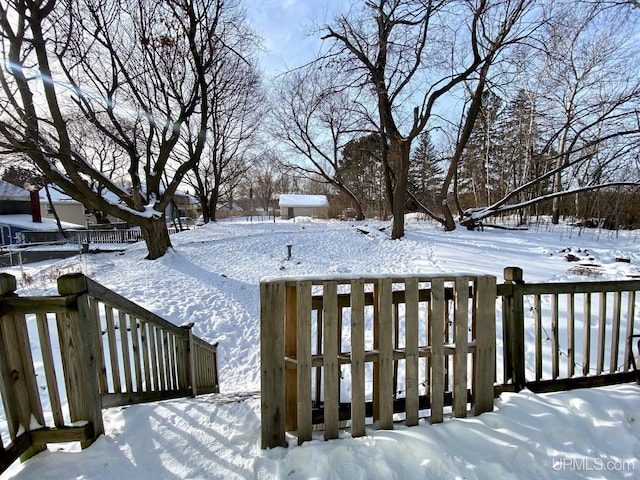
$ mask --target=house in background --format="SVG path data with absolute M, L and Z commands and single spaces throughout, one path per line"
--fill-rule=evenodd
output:
M 43 218 L 55 219 L 53 208 L 61 221 L 83 226 L 87 227 L 90 222 L 90 213 L 81 202 L 75 200 L 66 194 L 49 185 L 49 193 L 51 197 L 51 203 L 49 203 L 46 192 L 44 188 L 39 191 L 40 203 Z
M 315 218 L 328 218 L 328 198 L 324 195 L 310 195 L 288 194 L 280 194 L 279 201 L 280 214 L 282 219 L 292 219 L 299 216 L 303 216 Z
M 50 204 L 44 189 L 40 189 L 40 202 L 43 218 L 55 218 L 53 211 L 54 209 L 61 221 L 81 225 L 86 227 L 90 227 L 96 224 L 96 219 L 86 207 L 81 203 L 53 186 L 49 186 L 49 191 L 51 198 Z M 167 220 L 180 217 L 189 217 L 195 220 L 199 214 L 199 204 L 195 198 L 179 190 L 178 189 L 174 195 L 174 204 L 170 204 L 166 209 L 165 213 Z M 107 218 L 112 225 L 120 224 L 124 224 L 124 221 L 108 214 Z M 119 200 L 113 193 L 105 192 L 104 197 L 117 204 Z
M 41 204 L 36 191 L 32 192 L 0 180 L 0 241 L 3 246 L 21 242 L 21 233 L 27 231 L 54 231 L 58 229 L 55 220 L 41 216 Z M 61 225 L 66 229 L 75 229 L 84 227 L 84 222 L 79 224 L 65 222 Z

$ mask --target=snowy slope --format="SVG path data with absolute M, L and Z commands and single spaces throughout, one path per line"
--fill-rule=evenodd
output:
M 438 426 L 400 427 L 392 432 L 375 432 L 365 438 L 326 442 L 316 440 L 301 447 L 264 452 L 259 449 L 259 278 L 273 275 L 463 272 L 495 274 L 500 280 L 505 266 L 522 266 L 526 281 L 586 279 L 572 274 L 565 256 L 568 249 L 602 265 L 600 278 L 620 278 L 639 273 L 640 241 L 634 232 L 622 232 L 618 238 L 606 232 L 559 229 L 552 231 L 509 231 L 501 230 L 441 232 L 436 225 L 414 221 L 408 223 L 406 237 L 400 241 L 388 240 L 388 224 L 365 222 L 221 222 L 172 236 L 175 250 L 154 262 L 146 261 L 144 245 L 133 245 L 123 254 L 88 255 L 56 264 L 55 270 L 79 269 L 105 285 L 175 323 L 195 322 L 195 334 L 219 345 L 222 394 L 108 410 L 105 414 L 107 434 L 85 452 L 44 452 L 22 466 L 15 466 L 0 478 L 143 478 L 486 478 L 640 478 L 640 389 L 634 385 L 542 396 L 527 392 L 505 395 L 496 402 L 496 412 L 475 418 L 449 420 Z M 25 267 L 25 273 L 35 279 L 19 293 L 38 295 L 54 288 L 39 272 L 40 266 Z M 620 255 L 630 259 L 631 263 L 614 262 Z M 288 243 L 292 245 L 292 258 L 286 259 Z M 12 270 L 20 278 L 23 272 Z

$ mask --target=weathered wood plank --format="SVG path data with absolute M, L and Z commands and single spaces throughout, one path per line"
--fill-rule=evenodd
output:
M 615 280 L 617 281 L 572 282 L 544 283 L 527 283 L 523 285 L 525 295 L 548 294 L 568 294 L 572 293 L 577 294 L 588 293 L 636 291 L 640 290 L 640 281 L 636 280 L 626 281 Z
M 321 304 L 319 309 L 313 308 L 313 301 L 312 304 L 312 308 L 316 313 L 316 354 L 321 354 L 323 347 L 323 322 L 324 324 L 322 305 Z M 322 372 L 323 368 L 322 365 L 314 366 L 315 370 L 315 404 L 320 407 L 322 400 Z
M 286 291 L 284 326 L 284 355 L 288 356 L 297 357 L 297 287 L 286 286 Z M 288 369 L 285 373 L 285 409 L 286 427 L 287 431 L 293 431 L 297 430 L 297 371 Z
M 589 374 L 590 366 L 591 336 L 591 293 L 584 293 L 583 312 L 583 317 L 584 321 L 583 328 L 583 349 L 582 362 L 583 360 L 582 371 L 583 375 L 586 376 Z
M 169 343 L 170 341 L 170 351 L 171 369 L 173 381 L 173 389 L 179 389 L 178 379 L 177 375 L 178 375 L 177 350 L 177 342 L 179 337 L 174 334 L 170 334 Z
M 392 292 L 392 281 L 388 278 L 378 280 L 378 316 L 377 320 L 379 332 L 379 366 L 380 370 L 379 385 L 379 412 L 380 416 L 379 423 L 381 429 L 393 429 L 393 367 L 394 363 L 393 356 L 393 315 Z
M 55 428 L 42 428 L 31 431 L 31 436 L 34 443 L 51 443 L 82 442 L 91 440 L 94 436 L 94 431 L 93 426 L 89 421 L 85 425 L 79 426 L 63 426 Z
M 49 296 L 45 297 L 36 296 L 30 297 L 14 297 L 6 298 L 3 302 L 3 306 L 5 314 L 12 313 L 19 314 L 42 313 L 61 313 L 75 305 L 75 296 L 70 295 L 63 297 L 53 297 Z
M 11 314 L 1 316 L 0 323 L 0 368 L 0 393 L 2 398 L 7 425 L 11 441 L 17 438 L 20 427 L 25 402 L 17 400 L 21 392 L 14 387 L 14 382 L 13 378 L 15 374 L 11 368 L 11 364 L 16 362 L 7 354 L 12 350 L 8 347 L 16 344 L 15 336 L 12 323 Z M 0 274 L 0 280 L 7 280 L 2 276 L 10 276 L 7 274 Z
M 558 317 L 558 294 L 553 294 L 551 297 L 551 356 L 552 376 L 553 380 L 559 377 L 559 359 L 560 351 L 559 340 Z
M 351 373 L 352 383 L 351 416 L 352 420 L 351 433 L 354 438 L 365 434 L 365 356 L 364 352 L 365 340 L 364 307 L 364 279 L 354 279 L 351 283 Z
M 567 377 L 573 377 L 575 370 L 575 294 L 572 293 L 567 295 L 567 328 L 568 346 Z
M 76 422 L 82 420 L 86 420 L 92 423 L 94 428 L 94 438 L 80 442 L 83 449 L 91 445 L 96 438 L 104 433 L 100 387 L 97 374 L 99 366 L 99 361 L 95 356 L 96 349 L 92 349 L 92 339 L 96 339 L 97 322 L 92 317 L 89 302 L 89 295 L 80 293 L 77 298 L 77 316 L 73 317 L 77 320 L 76 330 L 80 341 L 80 356 L 78 357 L 82 364 L 80 369 L 82 378 L 81 388 L 76 384 L 79 396 L 83 395 L 83 400 L 76 411 L 76 415 L 71 414 L 71 421 Z M 74 275 L 59 277 L 58 285 L 59 291 L 67 276 L 74 279 Z M 70 409 L 71 413 L 71 397 L 69 397 Z
M 111 374 L 113 385 L 113 391 L 117 393 L 122 392 L 122 388 L 120 374 L 120 367 L 118 357 L 113 308 L 105 305 L 105 316 L 107 336 L 109 351 L 109 356 L 111 368 Z
M 296 357 L 298 361 L 297 374 L 297 389 L 296 393 L 298 445 L 306 441 L 311 440 L 312 434 L 311 382 L 311 289 L 312 285 L 310 281 L 301 281 L 297 287 L 297 348 Z M 330 337 L 325 328 L 325 339 Z M 334 342 L 335 336 L 331 336 L 330 340 Z M 325 389 L 327 379 L 325 374 Z
M 430 423 L 441 423 L 443 420 L 444 398 L 445 389 L 444 378 L 445 363 L 444 348 L 445 312 L 445 295 L 444 282 L 441 278 L 436 278 L 431 280 L 430 322 L 429 329 L 431 333 L 431 379 L 430 388 L 431 408 Z
M 324 415 L 325 424 L 324 431 L 324 436 L 325 440 L 338 438 L 339 428 L 339 397 L 340 375 L 340 366 L 338 360 L 339 346 L 336 339 L 340 338 L 339 331 L 337 296 L 337 282 L 324 282 L 323 287 L 324 333 Z M 309 356 L 309 368 L 310 366 L 310 354 Z
M 605 346 L 606 341 L 607 319 L 607 295 L 605 291 L 599 294 L 599 305 L 598 328 L 597 366 L 596 373 L 598 376 L 603 372 L 604 368 Z
M 52 345 L 47 315 L 43 313 L 37 313 L 36 319 L 38 334 L 46 380 L 48 393 L 53 420 L 56 427 L 63 427 L 64 421 L 60 396 L 55 368 L 55 362 L 53 356 Z
M 123 310 L 118 312 L 119 327 L 121 343 L 121 349 L 124 371 L 126 392 L 133 392 L 133 386 L 131 366 L 131 361 L 129 345 L 129 330 L 127 316 Z
M 537 294 L 534 298 L 534 313 L 535 331 L 534 335 L 535 341 L 535 375 L 536 380 L 540 380 L 542 377 L 542 362 L 543 356 L 542 343 L 543 339 L 542 332 L 542 308 L 541 295 Z
M 88 297 L 89 307 L 89 320 L 91 323 L 91 333 L 92 337 L 91 342 L 91 346 L 95 360 L 100 391 L 101 392 L 108 392 L 108 387 L 105 360 L 102 337 L 102 328 L 98 302 L 96 298 Z
M 636 291 L 629 291 L 627 301 L 627 312 L 626 319 L 627 323 L 626 332 L 626 338 L 629 338 L 634 332 L 635 304 L 636 295 Z M 624 364 L 623 368 L 624 372 L 628 371 L 631 365 L 632 353 L 629 342 L 625 342 Z
M 419 331 L 418 324 L 418 307 L 419 299 L 417 279 L 408 279 L 405 283 L 405 335 L 406 357 L 405 363 L 406 411 L 406 426 L 413 426 L 418 424 L 419 405 L 418 396 L 418 338 Z
M 286 447 L 285 428 L 285 370 L 284 365 L 285 343 L 285 309 L 286 295 L 284 283 L 280 282 L 262 282 L 260 286 L 260 311 L 261 321 L 260 325 L 261 385 L 261 448 L 271 448 L 279 446 Z
M 496 289 L 496 277 L 481 276 L 476 279 L 476 294 L 475 299 L 477 311 L 475 317 L 476 324 L 475 329 L 475 341 L 473 390 L 474 414 L 476 415 L 493 410 L 495 367 L 496 369 L 496 313 L 495 309 Z
M 609 367 L 609 373 L 615 373 L 618 369 L 618 359 L 620 336 L 621 307 L 622 299 L 622 292 L 615 292 L 613 300 L 614 301 L 613 308 L 612 328 L 611 345 Z
M 157 346 L 157 334 L 156 329 L 158 328 L 154 325 L 150 324 L 148 325 L 149 331 L 149 342 L 151 361 L 151 369 L 153 384 L 153 388 L 150 390 L 157 391 L 162 389 L 160 381 L 160 368 L 158 364 L 158 355 L 156 350 Z
M 149 351 L 149 337 L 148 324 L 142 320 L 140 320 L 140 329 L 139 327 L 141 346 L 141 351 L 143 363 L 144 386 L 143 391 L 152 391 L 151 372 L 150 368 Z
M 136 317 L 130 316 L 130 321 L 131 343 L 136 383 L 136 391 L 141 392 L 143 391 L 143 383 L 140 354 L 140 342 L 138 329 L 139 321 Z
M 523 272 L 521 268 L 515 267 L 505 267 L 504 272 L 505 284 L 499 286 L 499 288 L 510 287 L 510 295 L 505 297 L 509 311 L 506 317 L 508 322 L 507 325 L 508 338 L 505 339 L 507 347 L 505 357 L 505 379 L 511 379 L 517 391 L 525 387 L 525 350 L 524 317 L 523 292 L 524 287 Z
M 468 313 L 469 303 L 469 279 L 466 277 L 456 278 L 455 285 L 454 335 L 455 350 L 454 363 L 453 415 L 456 417 L 466 417 L 467 413 L 467 391 L 468 337 L 469 317 Z

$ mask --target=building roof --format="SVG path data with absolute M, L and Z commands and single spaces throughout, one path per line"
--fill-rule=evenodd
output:
M 309 195 L 287 194 L 281 194 L 279 200 L 279 207 L 313 207 L 315 208 L 328 207 L 328 198 L 324 195 Z
M 0 215 L 0 225 L 16 227 L 29 230 L 46 231 L 57 230 L 57 224 L 55 220 L 50 218 L 42 218 L 42 222 L 33 222 L 32 216 L 28 214 L 10 214 L 8 215 Z M 62 229 L 85 229 L 85 225 L 80 225 L 68 222 L 61 222 Z
M 9 183 L 5 181 L 0 181 L 0 199 L 5 200 L 13 200 L 30 201 L 30 194 L 27 190 Z

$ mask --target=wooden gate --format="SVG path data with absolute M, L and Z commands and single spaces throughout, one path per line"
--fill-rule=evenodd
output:
M 494 394 L 496 326 L 495 320 L 496 277 L 459 275 L 433 276 L 338 277 L 306 277 L 266 279 L 261 282 L 261 339 L 262 447 L 286 446 L 286 432 L 297 432 L 298 444 L 311 439 L 313 428 L 323 428 L 325 439 L 337 438 L 341 422 L 350 419 L 351 436 L 364 436 L 366 424 L 376 422 L 381 429 L 393 429 L 394 421 L 403 416 L 406 425 L 417 425 L 419 416 L 429 410 L 431 423 L 441 423 L 447 404 L 457 418 L 466 416 L 469 403 L 475 415 L 492 410 Z

